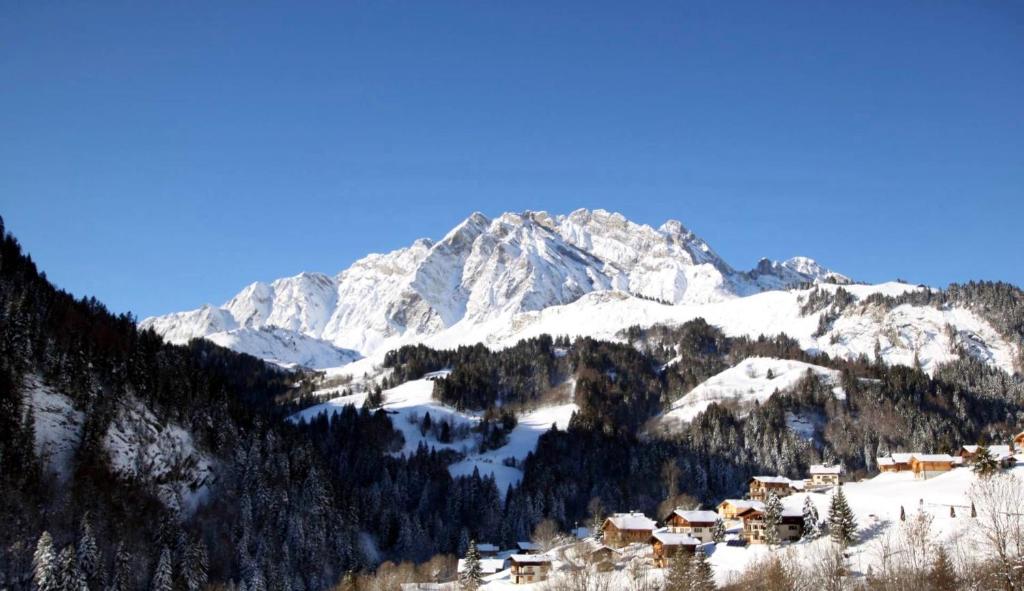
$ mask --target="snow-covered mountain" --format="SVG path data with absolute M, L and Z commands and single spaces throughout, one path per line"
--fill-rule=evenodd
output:
M 782 262 L 763 260 L 751 271 L 734 270 L 701 239 L 677 221 L 669 221 L 658 228 L 632 222 L 616 212 L 580 210 L 556 217 L 544 212 L 505 213 L 492 220 L 475 212 L 437 242 L 421 238 L 408 247 L 385 254 L 370 254 L 334 277 L 310 272 L 268 283 L 252 283 L 224 305 L 145 319 L 141 324 L 175 343 L 202 337 L 282 363 L 324 367 L 356 352 L 366 355 L 395 340 L 431 336 L 459 324 L 482 324 L 573 302 L 589 293 L 613 290 L 676 304 L 695 305 L 726 301 L 766 291 L 817 282 L 849 283 L 849 279 L 801 256 Z M 315 340 L 318 355 L 309 354 L 309 346 L 293 346 L 302 338 Z M 275 340 L 254 329 L 274 327 Z M 323 346 L 343 349 L 335 353 L 323 350 Z

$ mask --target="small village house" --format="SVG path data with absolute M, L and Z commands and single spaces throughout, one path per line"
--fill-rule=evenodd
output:
M 1023 431 L 1015 435 L 1013 439 L 1013 443 L 1015 447 L 1018 451 L 1024 450 L 1024 431 Z
M 739 514 L 748 509 L 755 508 L 763 510 L 764 506 L 764 502 L 742 499 L 726 499 L 717 506 L 718 515 L 725 520 L 734 520 L 739 518 Z
M 749 480 L 749 499 L 754 500 L 763 501 L 767 499 L 768 495 L 772 493 L 779 497 L 788 496 L 793 490 L 791 482 L 788 478 L 781 476 L 755 476 Z
M 479 562 L 482 574 L 485 576 L 495 574 L 507 568 L 507 560 L 503 558 L 490 557 L 492 558 L 481 558 Z M 459 559 L 457 565 L 457 572 L 460 573 L 464 572 L 465 559 Z
M 536 543 L 528 541 L 519 541 L 516 545 L 518 550 L 520 554 L 536 554 L 540 552 L 540 547 Z
M 603 544 L 590 551 L 587 555 L 590 562 L 595 565 L 598 571 L 607 571 L 613 569 L 615 561 L 621 556 L 621 552 L 609 546 Z
M 675 533 L 663 528 L 654 531 L 649 540 L 652 547 L 652 554 L 655 565 L 661 568 L 665 568 L 675 554 L 681 551 L 693 553 L 702 542 L 696 538 L 684 533 Z
M 893 453 L 889 456 L 875 458 L 880 472 L 896 472 L 911 471 L 910 460 L 914 453 Z
M 990 455 L 999 463 L 1000 467 L 1005 468 L 1010 467 L 1016 463 L 1014 456 L 1013 446 L 1009 445 L 992 445 L 987 447 Z M 976 458 L 980 445 L 963 445 L 958 453 L 963 463 L 968 465 L 973 464 Z
M 763 508 L 759 509 L 750 508 L 741 513 L 739 517 L 743 522 L 742 537 L 750 544 L 766 543 L 766 537 L 765 512 Z M 798 541 L 803 534 L 803 517 L 802 510 L 797 508 L 783 508 L 781 523 L 778 526 L 778 537 L 781 542 L 787 542 Z
M 715 523 L 719 516 L 717 512 L 704 510 L 693 510 L 689 511 L 677 509 L 664 519 L 666 530 L 672 533 L 687 534 L 703 542 L 712 542 L 713 528 Z
M 514 554 L 509 557 L 510 569 L 510 579 L 513 584 L 523 584 L 545 581 L 551 568 L 552 559 L 548 556 L 532 554 Z
M 477 549 L 481 557 L 492 557 L 496 555 L 500 550 L 496 545 L 488 543 L 481 543 L 477 545 Z
M 940 475 L 953 469 L 954 460 L 949 454 L 913 454 L 910 461 L 911 468 L 915 478 L 921 479 L 925 479 Z
M 647 517 L 643 513 L 635 512 L 628 513 L 616 513 L 606 519 L 602 527 L 605 543 L 613 547 L 621 547 L 633 543 L 647 543 L 652 533 L 657 527 L 656 522 Z
M 841 465 L 826 465 L 820 464 L 818 465 L 812 465 L 809 470 L 809 477 L 810 485 L 815 487 L 826 486 L 839 486 L 840 480 L 843 471 Z

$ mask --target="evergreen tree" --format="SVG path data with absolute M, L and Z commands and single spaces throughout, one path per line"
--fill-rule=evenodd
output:
M 78 542 L 77 551 L 78 566 L 87 581 L 93 580 L 96 575 L 99 564 L 99 553 L 96 541 L 92 529 L 90 516 L 87 512 L 82 521 L 80 538 Z
M 383 392 L 379 385 L 373 388 L 367 395 L 364 402 L 364 407 L 371 410 L 380 408 L 383 404 L 384 400 Z
M 999 465 L 997 461 L 992 455 L 987 446 L 979 446 L 976 453 L 973 466 L 973 471 L 978 475 L 982 477 L 989 477 L 999 471 Z
M 590 523 L 590 535 L 593 540 L 599 543 L 603 543 L 603 519 L 597 514 L 595 514 Z
M 702 547 L 698 546 L 693 555 L 689 569 L 690 573 L 690 578 L 689 591 L 714 591 L 716 588 L 713 571 L 711 566 Z
M 58 559 L 59 565 L 59 570 L 57 588 L 58 591 L 88 591 L 88 587 L 77 562 L 76 552 L 72 546 L 68 545 L 61 552 Z
M 58 579 L 58 570 L 57 557 L 54 550 L 52 536 L 45 530 L 39 538 L 33 557 L 33 582 L 37 591 L 57 591 Z
M 151 591 L 172 591 L 173 584 L 172 577 L 172 567 L 170 550 L 166 547 L 162 550 L 150 587 Z
M 819 515 L 815 505 L 809 496 L 806 496 L 803 508 L 803 538 L 807 540 L 812 540 L 820 537 Z
M 834 542 L 843 546 L 847 546 L 856 540 L 857 527 L 855 517 L 849 506 L 842 486 L 838 486 L 835 490 L 831 500 L 829 511 L 828 520 L 830 537 Z
M 200 539 L 195 539 L 188 546 L 185 552 L 182 568 L 184 568 L 182 574 L 188 591 L 197 591 L 205 586 L 208 580 L 208 558 L 205 545 Z
M 723 519 L 720 518 L 716 519 L 712 529 L 712 540 L 716 543 L 722 543 L 725 539 L 726 534 L 726 530 L 725 525 Z
M 111 591 L 131 591 L 134 587 L 134 577 L 131 568 L 131 558 L 123 542 L 118 544 L 115 554 L 113 569 L 114 569 L 111 587 Z
M 691 558 L 686 550 L 682 548 L 678 548 L 672 557 L 668 571 L 665 576 L 664 591 L 689 591 L 690 587 L 690 580 Z
M 777 546 L 780 542 L 779 530 L 782 522 L 782 513 L 783 509 L 781 501 L 776 494 L 770 493 L 765 503 L 764 520 L 764 528 L 765 542 L 770 546 Z
M 463 564 L 463 568 L 459 578 L 459 586 L 461 591 L 475 591 L 483 584 L 483 578 L 482 567 L 480 563 L 480 556 L 476 546 L 475 540 L 470 540 Z
M 956 591 L 960 588 L 958 577 L 944 547 L 940 545 L 937 547 L 935 559 L 927 576 L 928 588 L 932 591 Z

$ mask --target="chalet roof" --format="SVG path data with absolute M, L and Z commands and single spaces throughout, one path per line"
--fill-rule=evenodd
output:
M 842 472 L 842 465 L 828 465 L 820 464 L 810 466 L 809 473 L 813 475 L 817 474 L 828 475 L 840 475 Z
M 698 546 L 702 542 L 688 534 L 680 533 L 673 533 L 668 531 L 664 528 L 653 531 L 652 538 L 668 546 Z
M 879 466 L 893 465 L 897 463 L 909 463 L 912 456 L 916 455 L 916 452 L 911 452 L 907 453 L 892 453 L 890 457 L 883 457 L 875 458 Z
M 768 484 L 783 484 L 790 485 L 791 483 L 790 479 L 782 476 L 755 476 L 751 478 L 752 481 L 756 481 Z
M 727 503 L 739 510 L 754 508 L 756 509 L 763 510 L 765 504 L 761 501 L 740 499 L 726 499 L 717 506 L 720 507 Z
M 765 509 L 762 503 L 762 507 L 756 508 L 748 508 L 739 513 L 739 517 L 744 518 L 755 518 L 764 514 Z M 801 508 L 791 508 L 783 507 L 781 514 L 782 518 L 791 517 L 802 517 L 803 513 Z
M 516 545 L 520 550 L 525 551 L 533 551 L 539 549 L 538 545 L 532 542 L 526 541 L 519 541 Z
M 636 512 L 628 513 L 616 513 L 609 517 L 606 521 L 610 521 L 617 529 L 624 530 L 654 530 L 657 526 L 656 522 L 652 520 L 642 513 Z
M 707 510 L 685 510 L 677 509 L 673 511 L 672 515 L 676 515 L 688 522 L 695 523 L 713 523 L 718 519 L 718 515 L 716 512 Z
M 1012 455 L 1012 450 L 1010 445 L 992 445 L 987 447 L 991 455 L 996 458 L 1004 457 Z M 977 445 L 963 445 L 961 450 L 971 454 L 975 454 L 981 446 Z
M 549 563 L 552 561 L 551 557 L 543 555 L 519 554 L 514 554 L 510 556 L 510 560 L 515 563 L 524 564 L 540 564 Z
M 481 558 L 479 561 L 480 566 L 483 574 L 494 574 L 505 569 L 505 558 Z M 465 559 L 458 559 L 457 572 L 461 573 L 464 572 L 464 565 Z
M 480 543 L 476 545 L 478 551 L 483 552 L 497 552 L 501 549 L 497 546 L 489 543 Z
M 914 453 L 913 458 L 920 462 L 939 463 L 953 463 L 953 457 L 947 454 L 922 454 Z

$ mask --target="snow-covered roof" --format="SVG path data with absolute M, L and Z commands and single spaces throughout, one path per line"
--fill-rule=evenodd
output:
M 657 526 L 656 522 L 642 513 L 636 512 L 618 513 L 614 514 L 607 519 L 618 529 L 623 530 L 654 530 Z
M 828 475 L 840 475 L 842 472 L 842 465 L 828 465 L 820 464 L 818 465 L 812 465 L 810 468 L 809 473 L 813 475 L 817 474 Z
M 672 533 L 663 528 L 653 532 L 651 536 L 665 545 L 673 546 L 680 545 L 686 545 L 695 546 L 700 545 L 701 541 L 687 534 L 681 533 Z
M 718 505 L 720 507 L 727 503 L 740 510 L 753 508 L 754 509 L 763 510 L 765 504 L 761 501 L 740 499 L 727 499 Z
M 764 514 L 765 510 L 765 506 L 763 504 L 759 507 L 752 507 L 741 511 L 740 516 L 745 516 L 756 517 Z M 803 513 L 801 508 L 797 508 L 783 507 L 781 514 L 782 517 L 802 517 Z
M 917 461 L 921 462 L 942 463 L 940 462 L 953 463 L 953 457 L 947 454 L 918 454 L 916 453 L 912 455 Z
M 673 513 L 688 522 L 695 523 L 701 523 L 714 522 L 718 519 L 718 515 L 715 511 L 701 510 L 684 510 L 676 509 Z
M 901 453 L 893 453 L 888 457 L 882 457 L 876 458 L 876 461 L 879 466 L 893 465 L 897 463 L 909 463 L 912 456 L 919 455 L 915 452 L 904 453 L 900 452 Z
M 482 573 L 485 574 L 493 574 L 505 569 L 505 558 L 481 558 L 479 561 Z M 458 559 L 457 571 L 460 573 L 464 572 L 464 565 L 465 559 Z
M 514 554 L 510 556 L 510 560 L 517 563 L 524 564 L 538 564 L 549 563 L 552 561 L 551 557 L 543 555 L 525 554 Z
M 487 543 L 480 543 L 476 546 L 479 552 L 497 552 L 501 549 L 499 547 L 493 544 Z
M 539 546 L 533 542 L 525 541 L 520 541 L 515 545 L 521 550 L 525 551 L 529 551 L 538 550 Z
M 790 485 L 791 483 L 790 479 L 782 476 L 753 476 L 752 480 L 760 482 L 767 484 L 785 484 Z

